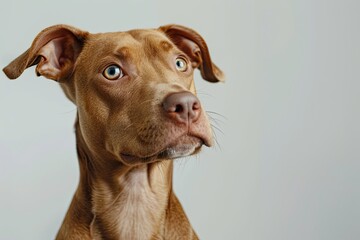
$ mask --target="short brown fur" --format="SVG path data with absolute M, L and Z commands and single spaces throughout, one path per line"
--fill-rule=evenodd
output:
M 212 146 L 212 132 L 207 117 L 196 96 L 193 78 L 193 70 L 198 68 L 206 81 L 215 82 L 223 80 L 223 73 L 212 62 L 205 42 L 200 35 L 193 30 L 177 25 L 168 25 L 155 29 L 110 33 L 92 34 L 67 25 L 56 25 L 43 30 L 38 35 L 29 49 L 4 68 L 5 74 L 12 79 L 18 78 L 26 68 L 35 65 L 37 74 L 59 82 L 66 95 L 77 107 L 77 119 L 75 124 L 77 149 L 80 171 L 80 182 L 56 239 L 194 239 L 198 239 L 172 189 L 173 162 L 168 160 L 197 153 L 203 144 Z M 104 72 L 112 65 L 122 70 L 123 76 L 110 80 Z M 188 64 L 185 70 L 176 65 L 178 58 Z

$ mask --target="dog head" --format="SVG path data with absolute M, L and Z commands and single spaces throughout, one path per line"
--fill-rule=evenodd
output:
M 199 69 L 203 78 L 210 82 L 223 81 L 223 73 L 211 60 L 207 46 L 203 38 L 193 30 L 179 25 L 167 25 L 157 29 L 135 30 L 120 32 L 91 34 L 73 27 L 64 25 L 57 25 L 45 29 L 37 35 L 30 48 L 4 68 L 5 74 L 11 79 L 17 79 L 27 67 L 36 65 L 36 74 L 59 82 L 67 97 L 77 106 L 79 130 L 90 151 L 101 158 L 115 159 L 130 165 L 186 156 L 196 153 L 203 144 L 212 146 L 212 131 L 205 112 L 196 96 L 193 75 L 194 69 Z

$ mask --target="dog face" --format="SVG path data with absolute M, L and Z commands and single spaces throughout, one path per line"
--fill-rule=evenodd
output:
M 171 25 L 149 30 L 133 30 L 126 32 L 91 34 L 69 26 L 59 25 L 44 30 L 37 36 L 29 50 L 9 64 L 4 70 L 9 78 L 17 78 L 28 66 L 37 65 L 36 74 L 58 81 L 69 99 L 78 106 L 78 121 L 81 133 L 90 151 L 101 158 L 116 159 L 127 165 L 131 165 L 186 156 L 196 153 L 203 144 L 212 146 L 212 132 L 206 114 L 197 98 L 193 78 L 194 69 L 200 69 L 203 78 L 211 82 L 221 81 L 224 75 L 212 62 L 205 42 L 200 35 L 190 29 L 176 25 Z

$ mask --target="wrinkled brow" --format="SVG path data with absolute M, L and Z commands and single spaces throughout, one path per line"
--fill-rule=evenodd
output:
M 131 52 L 129 47 L 123 47 L 119 48 L 117 51 L 116 49 L 115 55 L 121 59 L 126 60 L 130 58 L 131 58 Z
M 160 45 L 163 50 L 167 52 L 169 52 L 173 47 L 173 45 L 169 42 L 164 40 L 160 42 Z

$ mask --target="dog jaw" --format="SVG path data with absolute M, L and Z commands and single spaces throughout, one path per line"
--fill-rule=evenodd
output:
M 203 145 L 204 145 L 204 141 L 200 138 L 186 135 L 181 137 L 174 142 L 170 143 L 160 150 L 154 153 L 147 156 L 140 156 L 135 153 L 130 153 L 124 152 L 120 154 L 123 161 L 130 165 L 136 163 L 149 163 L 157 161 L 166 160 L 171 160 L 192 155 L 198 153 Z

